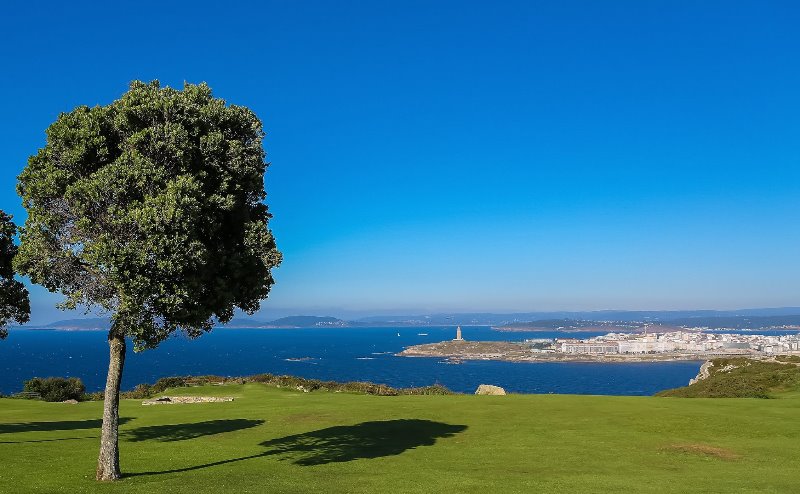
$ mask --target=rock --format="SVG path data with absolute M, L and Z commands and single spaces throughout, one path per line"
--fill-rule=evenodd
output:
M 493 395 L 497 396 L 506 395 L 505 390 L 501 387 L 492 385 L 482 384 L 477 388 L 475 395 Z
M 78 401 L 74 399 L 70 399 L 68 400 L 63 401 L 60 403 L 69 404 L 78 404 Z
M 159 398 L 143 401 L 142 405 L 174 404 L 212 403 L 219 402 L 230 402 L 234 401 L 234 397 L 213 397 L 191 396 L 169 397 L 165 396 Z
M 693 379 L 690 380 L 689 384 L 690 386 L 696 383 L 709 377 L 710 375 L 711 369 L 714 365 L 712 361 L 705 361 L 702 365 L 697 376 Z

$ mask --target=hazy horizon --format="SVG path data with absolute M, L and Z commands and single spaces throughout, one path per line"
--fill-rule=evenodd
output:
M 705 306 L 683 307 L 590 307 L 528 308 L 463 308 L 407 307 L 364 309 L 341 307 L 322 307 L 318 306 L 300 307 L 275 307 L 263 308 L 251 316 L 238 312 L 234 319 L 246 317 L 268 321 L 284 317 L 305 315 L 312 316 L 328 316 L 346 320 L 352 320 L 369 317 L 390 316 L 407 316 L 449 314 L 510 314 L 578 312 L 662 312 L 774 310 L 786 309 L 800 314 L 800 306 L 789 305 L 774 306 L 743 305 L 745 306 L 721 306 L 711 307 Z M 42 299 L 37 297 L 35 302 L 41 304 L 32 311 L 31 321 L 27 326 L 44 325 L 63 320 L 102 317 L 108 316 L 98 313 L 90 313 L 86 314 L 81 311 L 60 311 L 53 306 L 49 307 L 42 304 Z M 47 297 L 56 297 L 47 293 Z

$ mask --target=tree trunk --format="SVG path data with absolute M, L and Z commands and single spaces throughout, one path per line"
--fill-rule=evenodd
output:
M 119 393 L 125 357 L 126 344 L 125 338 L 112 328 L 108 337 L 110 349 L 110 359 L 104 398 L 104 405 L 100 449 L 95 479 L 103 481 L 112 481 L 121 478 L 119 463 L 118 434 L 119 416 Z

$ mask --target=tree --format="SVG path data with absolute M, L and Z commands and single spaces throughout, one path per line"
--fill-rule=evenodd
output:
M 253 314 L 274 284 L 271 272 L 282 260 L 268 225 L 271 216 L 265 203 L 264 175 L 267 165 L 262 145 L 262 123 L 251 110 L 214 98 L 207 84 L 185 84 L 182 91 L 136 80 L 122 97 L 106 106 L 81 106 L 60 116 L 47 130 L 46 146 L 33 155 L 19 178 L 18 189 L 29 215 L 21 234 L 21 243 L 16 266 L 33 281 L 66 296 L 61 308 L 93 307 L 111 314 L 111 328 L 107 336 L 110 349 L 97 480 L 120 479 L 118 440 L 119 389 L 125 360 L 126 337 L 132 340 L 136 351 L 153 348 L 177 330 L 195 338 L 212 329 L 215 322 L 227 323 L 237 308 Z
M 18 227 L 12 222 L 12 218 L 0 209 L 0 339 L 7 338 L 7 326 L 10 321 L 24 323 L 29 320 L 30 308 L 28 291 L 22 283 L 14 279 L 13 260 L 17 253 L 17 246 L 13 243 Z

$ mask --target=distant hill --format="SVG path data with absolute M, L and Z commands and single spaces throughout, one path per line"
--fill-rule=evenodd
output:
M 347 322 L 333 317 L 303 316 L 291 316 L 269 321 L 255 319 L 247 317 L 238 317 L 224 326 L 220 325 L 219 328 L 289 328 L 312 327 L 344 327 L 350 325 Z M 47 325 L 38 327 L 30 327 L 30 329 L 65 330 L 76 331 L 101 330 L 108 330 L 112 324 L 110 318 L 86 318 L 84 319 L 73 319 L 57 321 Z
M 677 327 L 742 330 L 796 329 L 800 331 L 800 315 L 749 316 L 745 315 L 737 316 L 705 316 L 685 317 L 673 319 L 628 321 L 624 320 L 596 320 L 552 319 L 510 323 L 499 325 L 498 329 L 524 329 L 575 330 L 589 328 L 596 330 L 608 327 L 610 331 L 616 328 L 624 330 L 636 330 L 641 329 L 648 324 L 656 331 L 670 330 L 657 328 L 673 328 Z
M 344 327 L 349 325 L 348 322 L 332 317 L 308 316 L 289 316 L 278 319 L 269 322 L 271 327 L 291 327 L 295 328 L 316 327 Z
M 723 322 L 719 318 L 729 318 L 741 321 L 745 318 L 755 321 L 761 318 L 800 316 L 800 307 L 778 307 L 780 308 L 744 309 L 721 311 L 714 310 L 638 311 L 607 310 L 591 311 L 529 312 L 497 313 L 488 312 L 462 313 L 446 313 L 364 317 L 357 320 L 360 324 L 369 325 L 446 326 L 459 324 L 464 325 L 489 326 L 512 326 L 521 324 L 542 325 L 549 326 L 565 320 L 578 321 L 592 325 L 607 322 L 621 323 L 634 322 L 647 322 L 677 325 L 685 323 L 692 326 L 699 322 L 704 322 L 710 327 L 714 324 Z M 747 326 L 720 325 L 717 327 L 738 327 L 743 328 Z
M 338 327 L 451 326 L 460 325 L 550 328 L 568 327 L 573 329 L 608 326 L 625 327 L 651 323 L 673 326 L 743 329 L 761 329 L 800 326 L 800 308 L 784 308 L 746 309 L 731 311 L 696 310 L 692 311 L 607 311 L 561 312 L 495 313 L 442 313 L 421 315 L 372 316 L 349 321 L 330 316 L 317 316 L 299 315 L 270 320 L 256 319 L 241 314 L 222 327 L 233 328 L 275 328 Z M 32 329 L 93 330 L 107 330 L 110 326 L 110 318 L 85 318 L 59 321 Z
M 711 329 L 723 329 L 727 328 L 736 329 L 751 329 L 755 330 L 791 326 L 800 326 L 800 315 L 780 315 L 765 316 L 743 315 L 739 316 L 701 317 L 691 317 L 670 320 L 671 324 L 692 327 L 707 327 Z
M 544 321 L 550 322 L 567 320 L 599 323 L 604 322 L 658 322 L 674 324 L 679 320 L 683 321 L 710 320 L 723 317 L 738 318 L 747 318 L 789 316 L 800 316 L 800 307 L 787 307 L 785 308 L 763 308 L 722 311 L 708 310 L 673 311 L 625 311 L 615 310 L 581 311 L 537 312 L 504 313 L 441 313 L 422 315 L 374 316 L 359 318 L 356 322 L 374 325 L 390 324 L 420 326 L 418 325 L 488 325 L 497 326 Z
M 82 319 L 73 319 L 58 321 L 42 327 L 40 328 L 42 329 L 76 330 L 108 330 L 111 326 L 111 322 L 110 318 L 86 318 Z
M 224 328 L 262 328 L 273 327 L 273 323 L 270 321 L 261 320 L 248 317 L 235 317 L 232 321 L 225 325 L 217 325 L 217 327 Z
M 539 321 L 508 323 L 503 325 L 494 326 L 495 329 L 503 331 L 596 331 L 621 332 L 638 332 L 643 330 L 647 325 L 647 323 L 639 322 L 576 320 L 570 319 L 548 319 Z M 660 323 L 655 324 L 660 326 Z
M 334 317 L 326 317 L 314 316 L 299 315 L 295 316 L 290 316 L 268 321 L 239 316 L 226 325 L 219 325 L 220 328 L 254 328 L 258 329 L 279 328 L 294 328 L 317 327 L 345 327 L 350 326 L 350 323 Z

